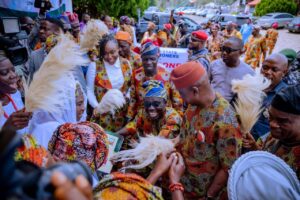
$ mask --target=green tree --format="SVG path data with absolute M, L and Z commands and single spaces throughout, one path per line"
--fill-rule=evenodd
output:
M 123 15 L 127 15 L 131 17 L 137 17 L 137 9 L 140 8 L 142 12 L 149 6 L 150 2 L 150 0 L 73 0 L 73 2 L 74 10 L 80 14 L 87 12 L 88 13 L 93 17 L 98 17 L 102 15 L 102 14 L 106 14 L 114 17 L 118 17 Z
M 261 0 L 261 2 L 256 6 L 255 11 L 255 15 L 260 16 L 264 15 L 268 13 L 277 12 L 285 12 L 290 13 L 295 15 L 297 11 L 297 5 L 294 0 Z
M 155 0 L 150 0 L 150 1 L 149 5 L 152 6 L 156 6 L 157 5 L 157 1 Z

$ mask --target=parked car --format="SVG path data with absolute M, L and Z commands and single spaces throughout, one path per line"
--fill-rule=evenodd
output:
M 216 15 L 220 14 L 220 11 L 217 9 L 210 9 L 209 11 L 208 9 L 206 16 L 205 17 L 209 19 L 210 19 Z
M 250 17 L 246 15 L 236 15 L 226 14 L 222 14 L 220 15 L 216 15 L 212 18 L 209 20 L 218 23 L 221 25 L 221 29 L 225 29 L 226 26 L 229 21 L 231 21 L 236 24 L 237 24 L 239 30 L 243 24 L 247 23 L 247 22 Z
M 207 13 L 207 9 L 204 9 L 199 11 L 195 14 L 199 16 L 205 17 Z
M 299 34 L 300 30 L 300 17 L 296 17 L 288 24 L 288 28 L 289 32 L 298 32 Z
M 163 29 L 163 25 L 169 23 L 170 15 L 169 13 L 153 13 L 151 19 L 149 19 L 146 17 L 142 17 L 142 19 L 140 21 L 140 25 L 137 26 L 136 33 L 138 41 L 139 41 L 142 39 L 143 35 L 147 30 L 148 22 L 151 21 L 156 24 L 156 31 L 161 30 Z M 183 20 L 187 23 L 189 32 L 200 29 L 201 27 L 198 23 L 193 20 L 189 18 L 184 16 L 180 16 L 176 14 L 174 16 L 175 23 L 178 23 L 179 20 Z
M 149 6 L 145 12 L 159 12 L 160 11 L 158 7 L 154 6 L 150 6 L 150 8 Z
M 194 15 L 195 15 L 197 10 L 194 8 L 189 8 L 183 11 L 185 14 Z
M 284 28 L 293 20 L 294 16 L 288 13 L 270 13 L 268 14 L 263 16 L 259 19 L 257 20 L 257 24 L 263 28 L 267 29 L 268 28 L 272 27 L 273 24 L 277 22 L 278 24 L 278 28 Z

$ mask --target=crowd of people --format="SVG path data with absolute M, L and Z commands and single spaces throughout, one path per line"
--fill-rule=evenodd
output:
M 81 23 L 76 13 L 67 12 L 56 18 L 49 17 L 42 12 L 34 21 L 29 17 L 20 18 L 21 26 L 29 36 L 24 43 L 28 51 L 29 61 L 19 66 L 14 66 L 4 50 L 0 55 L 0 97 L 1 105 L 0 126 L 3 130 L 12 129 L 22 136 L 22 143 L 16 150 L 14 158 L 15 162 L 26 161 L 45 169 L 60 161 L 82 161 L 89 167 L 93 178 L 92 184 L 80 175 L 73 182 L 63 173 L 55 172 L 50 179 L 54 189 L 53 195 L 57 199 L 242 199 L 300 199 L 300 193 L 300 62 L 300 54 L 292 49 L 284 49 L 277 53 L 272 53 L 278 37 L 276 22 L 263 36 L 260 32 L 260 27 L 253 25 L 250 19 L 239 31 L 234 23 L 229 22 L 223 31 L 218 23 L 209 24 L 202 30 L 188 32 L 188 24 L 183 20 L 175 22 L 171 16 L 170 22 L 164 25 L 162 30 L 158 30 L 153 22 L 149 22 L 147 30 L 139 42 L 136 36 L 135 23 L 133 18 L 122 16 L 119 20 L 107 15 L 101 17 L 100 21 L 107 33 L 102 35 L 95 48 L 89 50 L 84 56 L 90 62 L 85 66 L 76 66 L 68 75 L 70 79 L 68 91 L 61 91 L 65 94 L 64 107 L 53 113 L 40 109 L 29 113 L 25 108 L 26 102 L 23 78 L 29 83 L 33 82 L 47 57 L 60 41 L 60 35 L 65 34 L 79 45 L 86 30 L 93 19 L 87 14 L 83 14 Z M 140 170 L 119 171 L 127 163 L 114 163 L 111 173 L 103 177 L 97 176 L 97 171 L 108 159 L 110 142 L 105 132 L 111 132 L 124 138 L 121 149 L 125 150 L 133 148 L 130 144 L 150 134 L 177 141 L 173 153 L 161 153 L 150 166 Z M 262 100 L 261 112 L 251 132 L 243 133 L 240 127 L 241 122 L 234 106 L 238 96 L 232 89 L 232 80 L 242 80 L 245 75 L 253 75 L 260 73 L 271 82 Z M 159 61 L 160 47 L 187 48 L 188 60 L 169 73 Z M 112 101 L 124 100 L 123 106 L 113 112 L 103 112 L 101 105 L 108 101 L 105 97 L 109 92 L 116 90 L 121 93 L 121 97 Z M 7 197 L 13 196 L 14 191 L 11 185 L 2 190 Z

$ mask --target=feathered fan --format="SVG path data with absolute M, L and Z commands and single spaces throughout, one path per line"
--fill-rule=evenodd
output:
M 109 33 L 107 26 L 101 21 L 99 20 L 93 20 L 93 19 L 88 22 L 88 23 L 82 37 L 81 36 L 80 44 L 80 48 L 85 51 L 95 48 L 102 36 Z
M 248 74 L 244 76 L 242 80 L 232 80 L 232 91 L 237 93 L 238 98 L 234 106 L 238 115 L 240 119 L 241 125 L 241 130 L 243 134 L 249 133 L 256 122 L 261 112 L 261 107 L 263 98 L 265 95 L 264 90 L 269 87 L 271 81 L 266 79 L 257 69 L 254 76 Z
M 108 90 L 101 100 L 101 101 L 96 108 L 96 111 L 101 114 L 107 113 L 110 112 L 114 117 L 116 110 L 122 108 L 126 103 L 124 96 L 120 90 L 116 89 L 112 89 Z
M 78 45 L 67 35 L 60 34 L 59 41 L 55 47 L 51 50 L 45 59 L 39 70 L 35 73 L 32 81 L 29 86 L 26 82 L 24 82 L 25 96 L 25 105 L 26 111 L 31 112 L 40 109 L 50 112 L 58 112 L 63 105 L 63 99 L 67 98 L 62 91 L 66 91 L 66 88 L 69 87 L 70 79 L 68 75 L 71 70 L 78 66 L 84 65 L 88 63 L 88 60 L 83 58 L 83 52 L 79 50 Z
M 1 100 L 0 103 L 0 116 L 1 118 L 4 113 L 2 102 Z
M 123 169 L 141 169 L 153 163 L 157 156 L 164 152 L 166 153 L 170 153 L 173 151 L 176 144 L 175 140 L 172 140 L 157 136 L 150 135 L 146 137 L 141 137 L 139 143 L 134 144 L 135 148 L 133 149 L 121 151 L 113 155 L 114 156 L 110 159 L 114 162 L 119 162 L 132 160 L 138 162 L 138 164 L 131 164 L 127 166 L 123 167 Z

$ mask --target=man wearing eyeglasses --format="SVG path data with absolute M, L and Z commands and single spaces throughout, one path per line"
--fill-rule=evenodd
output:
M 210 63 L 208 55 L 208 49 L 206 48 L 205 47 L 208 36 L 206 32 L 202 31 L 195 31 L 191 33 L 191 35 L 188 46 L 189 52 L 191 52 L 188 59 L 190 61 L 196 61 L 202 64 L 203 66 L 206 70 L 208 72 L 210 67 Z
M 167 93 L 162 82 L 155 80 L 150 80 L 143 83 L 143 88 L 145 89 L 144 104 L 144 108 L 141 108 L 133 121 L 129 122 L 125 127 L 117 133 L 126 136 L 136 136 L 136 134 L 140 134 L 140 136 L 145 136 L 149 134 L 157 135 L 168 138 L 172 138 L 176 137 L 179 133 L 180 128 L 182 121 L 181 117 L 176 110 L 170 107 L 167 107 Z
M 231 89 L 231 81 L 234 79 L 241 79 L 247 74 L 254 74 L 254 70 L 247 64 L 240 60 L 240 56 L 242 55 L 243 51 L 243 41 L 240 39 L 235 37 L 231 37 L 223 43 L 223 45 L 221 48 L 221 58 L 213 62 L 209 71 L 209 76 L 211 84 L 214 90 L 222 95 L 226 100 L 230 102 L 233 98 L 234 94 Z

